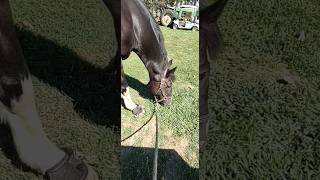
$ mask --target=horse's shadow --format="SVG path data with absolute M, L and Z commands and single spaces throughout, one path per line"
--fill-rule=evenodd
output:
M 146 85 L 142 83 L 142 82 L 135 78 L 128 75 L 126 75 L 126 77 L 129 87 L 137 91 L 141 97 L 145 98 L 146 99 L 153 100 L 153 97 L 149 87 L 149 85 Z
M 73 99 L 73 106 L 76 112 L 77 112 L 93 123 L 110 127 L 120 127 L 120 106 L 121 102 L 120 95 L 120 84 L 117 82 L 112 63 L 111 63 L 105 68 L 95 66 L 89 63 L 80 57 L 74 52 L 66 47 L 62 47 L 51 41 L 43 37 L 34 35 L 33 33 L 23 30 L 18 30 L 19 37 L 23 52 L 29 66 L 31 74 L 35 76 L 41 80 L 58 89 Z
M 121 175 L 122 179 L 151 179 L 153 171 L 154 148 L 137 147 L 127 146 L 122 146 L 121 157 Z M 192 167 L 185 162 L 181 157 L 175 150 L 171 149 L 159 149 L 158 160 L 158 179 L 177 179 L 175 180 L 184 179 L 188 179 L 193 180 L 191 179 L 199 180 L 199 169 Z

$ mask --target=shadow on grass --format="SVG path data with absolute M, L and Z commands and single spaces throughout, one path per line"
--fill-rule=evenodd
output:
M 138 92 L 140 96 L 146 99 L 153 100 L 153 96 L 150 89 L 148 85 L 143 84 L 142 82 L 135 78 L 128 75 L 126 75 L 126 77 L 129 87 L 134 89 Z
M 105 68 L 96 67 L 91 64 L 80 57 L 74 52 L 66 47 L 62 47 L 55 43 L 43 37 L 34 35 L 32 32 L 18 29 L 20 42 L 26 59 L 32 74 L 41 80 L 58 89 L 71 98 L 72 98 L 75 111 L 86 118 L 93 123 L 110 127 L 120 127 L 120 115 L 121 111 L 119 107 L 121 103 L 120 96 L 120 86 L 116 82 L 112 64 Z
M 122 146 L 121 157 L 121 164 L 122 168 L 121 177 L 123 179 L 152 179 L 153 164 L 154 148 L 137 147 L 127 146 Z M 197 168 L 190 167 L 181 157 L 175 150 L 171 149 L 159 149 L 158 164 L 158 179 L 164 178 L 170 180 L 172 179 L 177 180 L 181 179 L 182 180 L 188 179 L 189 180 L 199 180 L 199 172 Z
M 120 105 L 121 101 L 119 96 L 120 92 L 120 84 L 116 83 L 113 66 L 110 65 L 105 68 L 96 67 L 86 61 L 80 57 L 74 52 L 66 47 L 62 47 L 55 43 L 43 37 L 35 35 L 31 32 L 19 29 L 17 29 L 18 34 L 25 58 L 28 64 L 31 74 L 35 76 L 41 80 L 58 89 L 73 99 L 74 110 L 86 118 L 92 123 L 109 127 L 120 128 Z M 39 174 L 21 162 L 15 148 L 10 130 L 6 125 L 0 125 L 0 147 L 5 155 L 9 158 L 14 166 L 26 172 L 32 172 L 39 175 Z

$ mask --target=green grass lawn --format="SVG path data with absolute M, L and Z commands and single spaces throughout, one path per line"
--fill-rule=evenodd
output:
M 167 179 L 198 179 L 198 175 L 197 168 L 199 167 L 198 160 L 198 134 L 199 130 L 198 123 L 198 97 L 199 91 L 198 87 L 199 81 L 199 32 L 186 31 L 180 30 L 174 30 L 167 28 L 161 28 L 165 41 L 165 45 L 169 55 L 173 60 L 173 66 L 177 66 L 176 76 L 177 78 L 174 84 L 174 97 L 173 102 L 170 106 L 158 108 L 158 114 L 160 123 L 159 138 L 160 143 L 159 162 L 159 177 L 164 177 Z M 145 107 L 146 112 L 142 117 L 135 118 L 130 111 L 125 110 L 122 106 L 121 136 L 124 138 L 131 134 L 148 120 L 152 114 L 154 101 L 147 85 L 149 81 L 148 73 L 140 59 L 133 53 L 129 59 L 124 62 L 124 68 L 127 75 L 130 88 L 131 95 L 134 102 Z M 122 153 L 122 178 L 127 179 L 149 179 L 151 176 L 155 129 L 155 120 L 153 119 L 146 127 L 130 139 L 122 143 L 123 148 Z
M 20 40 L 33 77 L 35 97 L 39 113 L 46 132 L 51 140 L 63 147 L 67 147 L 78 150 L 89 164 L 97 171 L 101 179 L 120 179 L 120 163 L 119 156 L 120 132 L 114 126 L 120 114 L 119 106 L 113 107 L 115 101 L 121 97 L 112 91 L 113 86 L 108 85 L 108 72 L 102 71 L 103 67 L 108 65 L 116 50 L 116 43 L 111 16 L 101 0 L 90 0 L 76 1 L 62 0 L 58 1 L 52 0 L 34 0 L 24 1 L 10 0 Z M 16 155 L 13 151 L 10 133 L 7 128 L 1 126 L 0 153 L 0 180 L 21 180 L 42 179 L 42 178 L 20 164 Z
M 210 108 L 214 117 L 210 124 L 209 139 L 207 150 L 201 157 L 201 178 L 206 179 L 320 179 L 320 118 L 320 5 L 318 0 L 302 1 L 284 0 L 256 1 L 246 0 L 240 1 L 230 0 L 220 21 L 225 46 L 224 51 L 216 62 L 211 64 L 213 69 L 210 94 Z M 305 32 L 305 39 L 298 40 L 296 33 Z
M 221 28 L 224 38 L 224 51 L 216 62 L 211 64 L 213 69 L 210 96 L 211 100 L 210 108 L 215 117 L 210 125 L 208 149 L 201 157 L 201 169 L 200 176 L 204 179 L 320 179 L 320 120 L 320 70 L 320 5 L 318 0 L 302 1 L 285 0 L 257 1 L 244 0 L 240 1 L 230 0 L 220 21 Z M 120 173 L 119 145 L 120 133 L 112 127 L 116 118 L 116 108 L 111 103 L 119 96 L 112 93 L 111 87 L 103 83 L 108 81 L 102 68 L 107 66 L 116 49 L 110 15 L 100 1 L 36 0 L 23 1 L 11 0 L 15 20 L 24 52 L 33 76 L 37 105 L 45 130 L 50 138 L 60 146 L 73 148 L 79 150 L 98 173 L 101 179 L 119 179 Z M 159 174 L 170 179 L 191 179 L 197 177 L 198 159 L 198 34 L 193 32 L 185 31 L 176 32 L 162 27 L 168 52 L 178 69 L 174 92 L 174 102 L 170 107 L 160 107 L 160 135 Z M 154 120 L 132 139 L 122 144 L 122 176 L 129 177 L 148 178 L 151 173 L 153 149 Z M 133 100 L 146 108 L 146 115 L 135 119 L 130 112 L 122 109 L 122 137 L 128 135 L 143 124 L 151 115 L 153 104 L 149 90 L 145 85 L 148 81 L 147 72 L 134 54 L 125 64 L 126 73 L 130 76 L 129 81 Z M 2 126 L 0 144 L 0 180 L 43 179 L 20 164 L 12 150 L 11 138 L 7 129 Z M 305 41 L 298 40 L 295 34 L 305 31 Z

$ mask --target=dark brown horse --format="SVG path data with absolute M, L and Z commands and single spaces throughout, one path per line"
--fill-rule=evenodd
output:
M 210 118 L 209 116 L 208 101 L 209 80 L 210 70 L 210 63 L 217 55 L 220 49 L 221 43 L 221 36 L 220 31 L 218 27 L 217 21 L 223 10 L 228 0 L 217 0 L 214 4 L 208 5 L 203 4 L 200 0 L 200 109 L 199 107 L 200 113 L 200 128 L 199 126 L 200 134 L 200 147 L 202 148 L 206 141 L 207 140 L 208 122 Z
M 111 10 L 115 8 L 120 5 L 118 1 L 105 0 L 104 2 L 110 8 L 114 19 L 116 32 L 122 32 L 118 36 L 118 42 L 121 46 L 118 52 L 119 61 L 127 59 L 132 51 L 137 54 L 144 64 L 149 73 L 151 92 L 159 100 L 160 104 L 165 105 L 170 104 L 172 100 L 172 86 L 174 78 L 174 73 L 177 68 L 170 69 L 172 63 L 169 59 L 164 44 L 163 36 L 157 24 L 142 0 L 121 0 L 121 13 Z M 132 101 L 129 92 L 127 81 L 123 69 L 121 62 L 121 90 L 122 88 L 121 96 L 124 102 L 125 107 L 130 110 L 136 115 L 143 113 L 143 109 Z M 121 21 L 121 25 L 117 24 L 120 19 Z

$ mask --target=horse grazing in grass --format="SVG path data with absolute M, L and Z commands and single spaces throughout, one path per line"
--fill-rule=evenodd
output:
M 221 36 L 220 31 L 218 27 L 217 21 L 223 10 L 228 0 L 219 0 L 212 4 L 205 4 L 200 0 L 200 106 L 199 110 L 200 118 L 200 123 L 199 127 L 200 135 L 200 149 L 202 149 L 206 143 L 207 137 L 209 119 L 208 98 L 209 83 L 210 67 L 210 63 L 217 55 L 220 49 L 221 43 Z
M 159 27 L 142 0 L 121 0 L 121 14 L 113 10 L 116 6 L 114 1 L 105 0 L 106 5 L 111 9 L 111 13 L 113 14 L 114 22 L 121 22 L 121 25 L 118 24 L 115 26 L 116 32 L 122 32 L 118 36 L 118 44 L 122 44 L 119 46 L 118 55 L 119 61 L 125 60 L 129 57 L 131 52 L 135 52 L 137 54 L 144 64 L 149 73 L 151 91 L 153 95 L 157 97 L 159 103 L 163 105 L 167 105 L 171 103 L 172 99 L 172 87 L 175 76 L 174 75 L 176 68 L 171 69 L 172 60 L 169 60 L 164 44 L 164 39 Z M 123 100 L 125 107 L 130 110 L 136 115 L 142 114 L 144 110 L 133 102 L 130 96 L 128 84 L 124 72 L 121 61 L 121 97 Z

